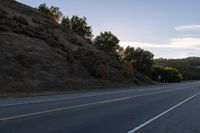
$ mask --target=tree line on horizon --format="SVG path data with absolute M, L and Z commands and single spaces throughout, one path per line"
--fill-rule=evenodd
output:
M 176 59 L 162 59 L 164 58 L 156 59 L 154 61 L 156 66 L 171 67 L 178 69 L 182 74 L 184 79 L 187 80 L 199 80 L 200 78 L 200 57 L 188 57 L 190 58 Z
M 88 25 L 86 17 L 81 18 L 77 16 L 73 16 L 70 18 L 67 16 L 63 16 L 62 12 L 60 11 L 58 7 L 53 7 L 55 6 L 48 7 L 45 3 L 40 5 L 39 4 L 38 10 L 42 13 L 48 16 L 51 20 L 60 24 L 65 28 L 69 29 L 86 39 L 91 41 L 91 42 L 95 47 L 104 52 L 116 57 L 121 63 L 122 65 L 122 70 L 126 77 L 127 76 L 133 76 L 133 73 L 135 70 L 149 77 L 154 80 L 162 82 L 180 82 L 182 79 L 182 75 L 179 71 L 178 69 L 170 67 L 160 66 L 155 66 L 154 59 L 154 54 L 149 51 L 145 50 L 141 48 L 136 48 L 128 46 L 128 47 L 124 49 L 124 48 L 119 45 L 120 40 L 113 33 L 109 31 L 101 32 L 98 36 L 94 37 L 91 26 Z

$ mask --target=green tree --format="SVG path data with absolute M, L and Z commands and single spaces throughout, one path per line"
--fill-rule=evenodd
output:
M 62 21 L 61 22 L 62 25 L 67 27 L 71 29 L 74 32 L 87 39 L 91 39 L 93 36 L 91 26 L 88 26 L 86 17 L 80 18 L 77 16 L 73 16 L 71 19 L 67 17 L 63 17 Z
M 183 76 L 183 79 L 186 80 L 200 80 L 200 58 L 198 57 L 187 57 L 189 58 L 177 59 L 162 59 L 162 58 L 154 60 L 155 64 L 155 65 L 160 66 L 167 67 L 171 67 L 175 68 L 179 70 Z
M 158 67 L 154 67 L 154 70 L 152 76 L 154 77 L 151 77 L 155 80 L 162 82 L 179 82 L 183 79 L 182 75 L 179 70 L 171 67 L 166 67 L 156 66 Z
M 116 54 L 118 58 L 121 62 L 123 62 L 124 54 L 124 48 L 120 46 L 116 49 Z
M 52 20 L 56 22 L 59 22 L 62 16 L 62 12 L 60 11 L 58 7 L 51 6 L 50 8 L 45 5 L 47 4 L 44 3 L 42 4 L 40 4 L 38 8 L 39 11 L 45 14 Z
M 150 52 L 140 48 L 136 48 L 136 49 L 132 47 L 128 47 L 125 49 L 124 56 L 124 60 L 127 60 L 132 62 L 134 66 L 135 69 L 144 74 L 150 75 L 151 74 L 154 62 L 153 59 L 154 55 Z
M 64 27 L 69 27 L 71 30 L 71 19 L 68 17 L 63 17 L 61 21 L 61 25 L 66 26 Z
M 106 32 L 102 33 L 102 31 L 99 36 L 97 36 L 94 40 L 94 45 L 101 50 L 105 51 L 106 52 L 116 54 L 117 51 L 120 47 L 118 44 L 120 40 L 113 34 L 110 32 Z

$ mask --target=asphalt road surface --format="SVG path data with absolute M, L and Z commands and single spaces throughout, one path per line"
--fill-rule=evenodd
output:
M 193 82 L 189 82 L 170 84 L 153 85 L 144 87 L 140 87 L 132 89 L 123 89 L 117 90 L 89 92 L 72 94 L 55 95 L 20 98 L 0 99 L 0 133 L 200 133 L 200 81 L 195 81 Z

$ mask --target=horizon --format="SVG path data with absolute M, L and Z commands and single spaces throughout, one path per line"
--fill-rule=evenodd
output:
M 193 57 L 200 57 L 200 27 L 199 20 L 196 16 L 200 13 L 199 5 L 200 1 L 194 0 L 180 0 L 170 1 L 154 0 L 154 2 L 146 0 L 136 1 L 126 0 L 125 2 L 120 0 L 115 2 L 103 0 L 101 1 L 85 0 L 84 2 L 80 0 L 76 0 L 72 1 L 68 0 L 63 1 L 49 0 L 28 1 L 26 0 L 16 0 L 19 2 L 30 6 L 35 8 L 39 6 L 40 4 L 45 3 L 49 6 L 53 5 L 60 8 L 64 15 L 70 17 L 73 15 L 77 15 L 81 17 L 86 16 L 88 24 L 92 26 L 93 33 L 95 36 L 102 32 L 106 31 L 110 31 L 114 34 L 121 40 L 120 45 L 124 47 L 128 46 L 136 47 L 140 47 L 144 49 L 152 52 L 155 56 L 154 58 L 165 58 L 169 59 Z

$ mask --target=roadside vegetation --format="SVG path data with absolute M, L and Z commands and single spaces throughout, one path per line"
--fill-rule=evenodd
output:
M 179 82 L 183 79 L 182 74 L 179 72 L 180 71 L 174 68 L 169 67 L 165 67 L 157 66 L 159 67 L 154 67 L 154 69 L 152 75 L 153 77 L 151 78 L 157 81 L 164 82 L 174 83 L 172 82 Z
M 165 82 L 180 82 L 183 78 L 181 73 L 177 68 L 173 68 L 173 66 L 169 66 L 155 65 L 154 58 L 153 60 L 154 56 L 150 51 L 145 50 L 141 48 L 136 48 L 128 46 L 127 48 L 124 48 L 119 45 L 120 41 L 116 35 L 109 31 L 101 32 L 100 34 L 93 38 L 92 29 L 90 25 L 88 25 L 86 17 L 81 18 L 77 16 L 73 16 L 70 18 L 67 16 L 63 16 L 63 14 L 59 9 L 58 7 L 50 6 L 52 7 L 47 7 L 45 3 L 40 5 L 39 5 L 38 9 L 40 12 L 44 14 L 48 17 L 53 21 L 58 23 L 64 27 L 64 28 L 69 29 L 86 39 L 90 41 L 95 47 L 104 52 L 110 55 L 115 57 L 121 62 L 122 70 L 125 76 L 130 77 L 134 74 L 135 70 L 143 74 L 156 81 Z M 99 64 L 94 63 L 96 61 L 92 59 L 90 60 L 94 62 L 87 61 L 90 66 L 86 66 L 91 69 L 91 71 L 94 75 L 94 76 L 103 78 L 106 74 L 105 73 L 105 66 L 101 64 L 97 65 Z
M 92 39 L 93 36 L 91 26 L 88 26 L 86 17 L 81 18 L 77 16 L 72 16 L 72 18 L 67 17 L 63 17 L 61 21 L 61 25 L 62 25 L 66 28 L 68 28 L 72 30 L 74 32 L 83 37 L 87 39 Z
M 200 58 L 198 57 L 188 57 L 190 58 L 180 59 L 158 59 L 154 60 L 156 66 L 171 67 L 178 69 L 182 74 L 183 75 L 183 79 L 186 80 L 199 80 L 200 78 Z
M 44 4 L 41 4 L 38 8 L 38 10 L 42 13 L 43 13 L 49 17 L 52 21 L 59 22 L 63 14 L 62 13 L 59 9 L 58 7 L 51 6 L 50 8 L 46 6 L 45 2 Z

